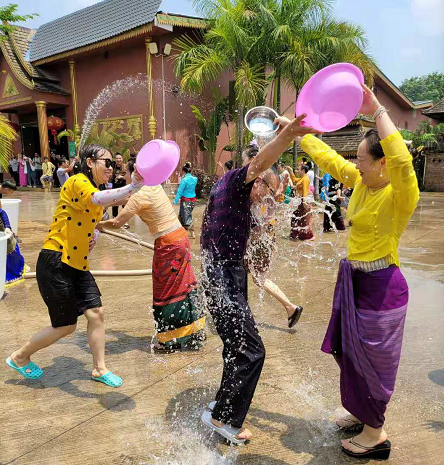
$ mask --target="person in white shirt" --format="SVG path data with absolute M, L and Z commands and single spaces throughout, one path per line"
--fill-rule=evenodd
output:
M 69 174 L 73 169 L 76 163 L 76 162 L 80 160 L 76 157 L 70 165 L 69 164 L 68 160 L 64 159 L 61 160 L 61 164 L 59 168 L 57 170 L 57 176 L 59 180 L 61 188 L 65 182 L 69 179 Z
M 13 155 L 13 157 L 9 162 L 10 168 L 10 172 L 17 186 L 20 185 L 19 182 L 19 163 L 17 157 L 17 155 Z
M 310 168 L 307 174 L 308 178 L 309 178 L 310 184 L 309 189 L 312 195 L 314 194 L 314 180 L 315 176 L 313 168 L 313 163 L 309 161 L 308 160 L 307 164 L 309 167 Z

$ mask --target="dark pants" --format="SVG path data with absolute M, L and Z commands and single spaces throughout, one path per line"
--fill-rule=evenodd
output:
M 215 420 L 241 428 L 248 411 L 262 370 L 265 358 L 265 348 L 257 329 L 247 298 L 247 272 L 242 262 L 210 262 L 204 268 L 205 281 L 204 285 L 208 306 L 218 333 L 224 343 L 223 354 L 224 369 L 220 388 L 216 396 L 217 403 L 212 415 Z
M 332 204 L 333 205 L 326 205 L 325 208 L 326 212 L 324 212 L 323 228 L 324 232 L 328 232 L 332 231 L 336 228 L 338 230 L 346 230 L 345 226 L 344 221 L 341 214 L 340 206 Z
M 33 186 L 37 186 L 38 182 L 38 180 L 37 178 L 38 174 L 37 170 L 32 171 L 31 169 L 30 180 L 30 184 Z
M 113 206 L 112 209 L 112 214 L 113 218 L 116 218 L 118 216 L 119 212 L 119 206 Z M 123 208 L 124 208 L 123 204 L 122 207 Z
M 19 172 L 17 171 L 13 171 L 12 174 L 12 176 L 15 182 L 16 186 L 20 186 L 19 177 Z
M 119 205 L 112 207 L 112 214 L 113 218 L 116 218 L 118 216 L 119 212 Z M 121 188 L 125 186 L 126 184 L 126 182 L 115 182 L 113 185 L 113 189 Z M 123 205 L 122 208 L 124 207 Z
M 43 174 L 43 170 L 41 169 L 37 169 L 35 170 L 36 176 L 36 182 L 38 186 L 42 186 L 40 179 L 41 178 Z

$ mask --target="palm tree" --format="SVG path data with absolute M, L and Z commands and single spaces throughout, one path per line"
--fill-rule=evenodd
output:
M 181 86 L 188 91 L 200 93 L 206 84 L 214 81 L 224 72 L 229 71 L 233 74 L 237 108 L 237 132 L 238 152 L 239 156 L 242 149 L 243 119 L 244 108 L 254 106 L 257 102 L 263 100 L 266 86 L 265 69 L 261 63 L 255 63 L 252 59 L 251 52 L 254 46 L 256 37 L 250 33 L 248 27 L 249 20 L 245 16 L 245 9 L 243 1 L 237 0 L 197 0 L 193 3 L 208 19 L 211 25 L 210 29 L 200 36 L 194 37 L 187 36 L 179 38 L 174 41 L 175 48 L 180 52 L 176 57 L 176 74 L 181 77 Z
M 282 81 L 292 87 L 297 95 L 304 84 L 315 72 L 330 64 L 343 61 L 354 63 L 363 70 L 368 82 L 372 81 L 373 69 L 372 61 L 365 53 L 367 42 L 362 28 L 348 23 L 336 21 L 331 15 L 331 5 L 329 0 L 194 0 L 195 7 L 209 19 L 209 29 L 199 37 L 192 38 L 188 36 L 175 40 L 175 46 L 180 52 L 176 57 L 176 73 L 182 78 L 181 85 L 187 90 L 199 93 L 206 84 L 214 81 L 225 71 L 230 70 L 234 76 L 237 107 L 237 131 L 238 155 L 242 149 L 243 114 L 245 108 L 262 102 L 267 91 L 272 89 L 273 105 L 280 113 L 280 97 Z
M 330 2 L 325 0 L 245 0 L 245 4 L 250 8 L 248 15 L 254 27 L 261 26 L 259 37 L 255 45 L 254 53 L 256 60 L 267 65 L 271 72 L 268 77 L 271 86 L 273 106 L 280 113 L 280 98 L 282 81 L 294 89 L 297 96 L 305 82 L 315 73 L 326 66 L 339 62 L 350 62 L 361 68 L 370 84 L 373 78 L 373 62 L 365 52 L 367 45 L 364 30 L 359 26 L 335 20 L 331 15 L 332 11 Z
M 9 165 L 9 161 L 13 154 L 13 142 L 17 139 L 18 135 L 10 125 L 8 119 L 4 116 L 0 114 L 0 163 L 5 170 L 7 170 Z

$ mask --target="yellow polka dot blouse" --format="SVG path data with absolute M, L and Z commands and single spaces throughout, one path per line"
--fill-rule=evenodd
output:
M 78 174 L 69 178 L 62 187 L 59 200 L 55 211 L 53 220 L 48 234 L 44 242 L 43 249 L 51 250 L 61 252 L 62 256 L 62 262 L 76 269 L 85 271 L 89 269 L 88 259 L 89 247 L 89 243 L 93 235 L 95 227 L 102 217 L 103 213 L 103 208 L 91 202 L 92 195 L 99 190 L 95 188 L 85 175 Z

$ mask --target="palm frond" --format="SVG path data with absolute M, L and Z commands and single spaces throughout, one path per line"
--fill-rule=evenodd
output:
M 14 142 L 18 137 L 18 135 L 10 125 L 8 119 L 4 116 L 0 114 L 0 163 L 5 170 L 7 170 L 9 165 L 9 161 L 13 155 L 13 146 Z
M 264 78 L 263 69 L 260 65 L 251 66 L 249 63 L 245 61 L 241 63 L 236 72 L 235 79 L 235 92 L 238 103 L 247 108 L 255 106 L 260 99 L 262 99 L 267 82 Z

